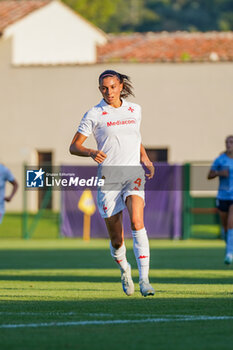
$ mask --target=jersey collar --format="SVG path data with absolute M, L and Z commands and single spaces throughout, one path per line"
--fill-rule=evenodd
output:
M 117 108 L 115 108 L 106 103 L 106 102 L 103 98 L 100 103 L 100 106 L 103 107 L 107 107 L 115 109 L 119 109 Z M 122 103 L 122 105 L 118 108 L 126 107 L 128 104 L 126 100 L 122 98 L 121 97 Z

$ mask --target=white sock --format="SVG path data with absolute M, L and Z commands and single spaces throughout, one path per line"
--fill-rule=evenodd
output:
M 111 240 L 110 242 L 110 247 L 111 255 L 116 262 L 118 264 L 121 271 L 124 272 L 127 270 L 128 264 L 126 257 L 126 248 L 124 242 L 123 242 L 122 246 L 118 249 L 114 248 L 111 243 Z
M 149 268 L 150 251 L 149 250 L 149 243 L 146 230 L 144 227 L 143 229 L 136 231 L 132 231 L 134 252 L 138 267 L 139 273 L 139 280 L 148 280 Z

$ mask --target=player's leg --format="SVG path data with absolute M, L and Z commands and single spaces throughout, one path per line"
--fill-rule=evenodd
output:
M 105 221 L 110 239 L 110 248 L 111 254 L 114 259 L 117 263 L 118 264 L 121 271 L 125 271 L 127 268 L 126 250 L 123 237 L 122 215 L 122 211 L 108 218 L 105 218 Z
M 227 201 L 218 199 L 216 199 L 216 206 L 218 210 L 219 216 L 220 216 L 221 226 L 224 232 L 224 236 L 226 244 L 226 251 L 224 261 L 225 264 L 228 264 L 227 249 L 227 237 L 228 233 L 227 233 L 228 215 L 228 209 Z
M 123 231 L 122 218 L 122 211 L 108 218 L 105 218 L 105 221 L 110 239 L 110 248 L 111 254 L 113 258 L 117 263 L 121 271 L 121 276 L 122 286 L 125 293 L 129 296 L 134 293 L 134 286 L 131 275 L 131 265 L 127 262 L 126 253 L 126 249 L 124 241 Z
M 229 205 L 229 202 L 225 200 L 220 200 L 218 198 L 216 202 L 218 210 L 220 216 L 221 224 L 225 232 L 226 249 L 224 263 L 227 264 L 231 264 L 233 257 L 233 232 L 231 229 L 231 225 L 233 229 L 233 227 L 232 223 L 233 219 L 232 215 L 233 215 L 232 209 L 233 205 Z
M 225 211 L 218 210 L 218 211 L 220 218 L 221 223 L 221 227 L 223 231 L 223 236 L 226 243 L 227 241 L 227 226 L 228 216 L 228 212 L 223 212 Z
M 149 264 L 150 256 L 149 243 L 146 230 L 144 226 L 144 199 L 137 195 L 130 195 L 126 197 L 126 205 L 129 213 L 131 224 L 132 233 L 133 239 L 133 244 L 134 252 L 138 267 L 139 273 L 139 282 L 141 294 L 144 296 L 150 295 L 154 295 L 154 290 L 149 283 Z
M 229 206 L 228 216 L 227 223 L 227 235 L 226 250 L 226 254 L 225 263 L 227 264 L 231 264 L 233 260 L 233 204 Z
M 125 207 L 125 204 L 123 200 L 121 195 L 121 191 L 115 189 L 115 184 L 111 185 L 111 183 L 109 187 L 108 185 L 108 190 L 99 190 L 97 197 L 98 208 L 102 217 L 106 220 L 105 221 L 110 239 L 110 248 L 111 254 L 113 258 L 117 263 L 121 271 L 121 279 L 124 292 L 128 295 L 132 295 L 134 291 L 134 286 L 131 275 L 131 269 L 130 265 L 127 261 L 126 256 L 126 248 L 124 242 L 123 230 L 122 219 L 122 211 Z

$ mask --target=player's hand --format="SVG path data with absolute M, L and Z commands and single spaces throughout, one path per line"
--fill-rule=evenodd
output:
M 6 202 L 10 202 L 11 201 L 11 197 L 9 196 L 5 197 L 4 199 Z
M 152 162 L 145 162 L 144 164 L 149 171 L 149 173 L 146 173 L 146 177 L 149 179 L 152 179 L 154 176 L 155 170 L 154 166 Z
M 97 150 L 92 150 L 91 152 L 91 156 L 93 160 L 97 162 L 99 164 L 103 162 L 105 160 L 107 156 L 103 151 Z

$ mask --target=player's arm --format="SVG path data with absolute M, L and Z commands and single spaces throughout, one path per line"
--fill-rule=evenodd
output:
M 207 179 L 213 179 L 219 176 L 220 177 L 228 177 L 229 175 L 229 171 L 228 169 L 220 170 L 215 170 L 211 169 L 208 174 L 207 177 Z
M 155 170 L 153 164 L 150 160 L 143 145 L 141 143 L 140 150 L 140 160 L 142 164 L 144 164 L 149 171 L 148 175 L 147 173 L 146 176 L 149 178 L 147 179 L 152 179 L 154 175 Z
M 10 202 L 14 196 L 18 188 L 18 182 L 15 180 L 11 181 L 9 181 L 12 185 L 12 187 L 13 185 L 12 190 L 10 195 L 5 197 L 4 200 L 8 202 Z
M 84 141 L 88 138 L 86 136 L 78 132 L 77 131 L 72 141 L 69 149 L 71 154 L 73 155 L 85 157 L 90 157 L 94 159 L 97 163 L 102 163 L 107 156 L 106 155 L 104 152 L 98 150 L 94 150 L 89 148 L 84 147 L 83 145 Z

